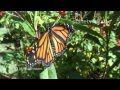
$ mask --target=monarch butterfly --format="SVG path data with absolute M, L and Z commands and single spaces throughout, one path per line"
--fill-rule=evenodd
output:
M 54 57 L 60 56 L 65 50 L 67 41 L 73 31 L 73 26 L 71 25 L 66 24 L 63 24 L 59 25 L 54 25 L 53 27 L 49 28 L 48 29 L 40 38 L 37 43 L 36 49 L 34 55 L 34 59 L 36 63 L 41 64 L 44 66 L 49 66 L 53 61 L 54 63 Z M 29 62 L 30 64 L 32 63 L 30 62 Z

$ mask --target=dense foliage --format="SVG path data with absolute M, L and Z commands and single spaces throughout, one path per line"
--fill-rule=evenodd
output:
M 92 79 L 119 78 L 120 78 L 120 44 L 120 12 L 118 11 L 0 11 L 0 78 L 12 78 L 22 79 L 20 78 L 29 79 L 49 78 L 68 79 L 88 79 L 86 78 Z M 57 60 L 49 67 L 50 68 L 44 69 L 44 68 L 40 70 L 27 70 L 26 67 L 26 48 L 30 46 L 30 47 L 34 46 L 34 43 L 36 43 L 36 32 L 41 34 L 46 31 L 46 29 L 54 24 L 58 24 L 56 23 L 65 23 L 72 24 L 74 27 L 74 32 L 67 43 L 67 47 L 64 54 L 59 57 L 54 58 Z

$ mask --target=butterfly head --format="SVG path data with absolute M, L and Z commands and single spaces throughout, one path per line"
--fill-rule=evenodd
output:
M 51 33 L 51 28 L 49 26 L 48 31 L 48 33 Z

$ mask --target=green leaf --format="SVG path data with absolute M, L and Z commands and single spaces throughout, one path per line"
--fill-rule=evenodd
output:
M 0 53 L 1 53 L 5 52 L 4 53 L 10 52 L 14 52 L 14 50 L 8 49 L 8 51 L 6 47 L 10 47 L 11 45 L 12 49 L 16 49 L 14 48 L 14 44 L 12 43 L 8 43 L 6 44 L 0 44 Z M 4 55 L 5 55 L 6 54 L 4 54 Z
M 55 64 L 51 64 L 51 65 L 42 72 L 41 72 L 39 76 L 40 76 L 40 79 L 57 79 L 57 76 L 56 71 L 54 65 Z
M 33 12 L 31 11 L 27 11 L 27 15 L 28 14 L 31 21 L 33 21 Z
M 8 33 L 8 30 L 10 29 L 6 28 L 0 28 L 0 36 L 4 35 L 4 34 Z
M 75 23 L 74 26 L 75 30 L 82 30 L 80 31 L 86 32 L 95 36 L 97 36 L 103 40 L 105 41 L 103 37 L 98 33 L 97 32 L 92 30 L 93 29 L 87 28 L 87 27 L 77 23 Z
M 116 11 L 110 16 L 110 20 L 112 20 L 110 24 L 110 26 L 108 30 L 113 30 L 113 28 L 115 28 L 114 24 L 115 24 L 118 18 L 119 16 L 120 18 L 120 11 Z
M 55 67 L 53 63 L 52 63 L 48 69 L 49 80 L 50 79 L 57 79 L 57 76 Z
M 17 23 L 15 23 L 15 28 L 18 29 L 19 29 L 19 24 Z
M 61 23 L 65 24 L 63 23 L 72 24 L 74 23 L 70 20 L 66 19 L 61 19 L 60 22 Z
M 110 49 L 115 56 L 116 54 L 117 59 L 116 60 L 113 64 L 113 65 L 108 68 L 107 72 L 106 77 L 109 75 L 110 71 L 112 71 L 114 67 L 118 66 L 120 63 L 120 58 L 119 60 L 120 56 L 120 47 L 118 46 L 116 46 Z
M 0 73 L 4 73 L 7 74 L 5 66 L 1 65 L 0 66 Z
M 40 76 L 40 79 L 49 79 L 48 72 L 48 68 L 45 69 L 45 70 L 41 72 L 39 76 Z
M 106 75 L 106 78 L 109 74 L 111 70 L 112 71 L 114 67 L 118 66 L 120 63 L 120 59 L 119 58 L 117 59 L 116 60 L 112 66 L 108 68 Z
M 118 46 L 116 46 L 110 49 L 114 55 L 116 55 L 117 58 L 120 58 L 120 47 Z
M 38 14 L 38 11 L 35 11 L 34 20 L 34 26 L 37 31 L 37 25 L 40 24 L 42 26 L 40 27 L 45 27 L 43 25 L 44 21 L 42 20 L 40 16 L 36 15 Z
M 90 40 L 103 47 L 100 42 L 98 38 L 92 35 L 88 34 L 86 34 L 85 37 L 86 38 Z
M 22 27 L 23 27 L 24 31 L 28 33 L 32 36 L 34 37 L 35 36 L 35 32 L 33 28 L 30 24 L 30 23 L 26 21 L 24 22 L 19 22 Z
M 17 71 L 18 71 L 17 66 L 18 65 L 14 63 L 16 62 L 11 61 L 11 62 L 8 67 L 8 71 L 10 75 L 11 74 Z
M 87 49 L 90 51 L 92 51 L 93 47 L 92 44 L 88 43 L 87 45 Z

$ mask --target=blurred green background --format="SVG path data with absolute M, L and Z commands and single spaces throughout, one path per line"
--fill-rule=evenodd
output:
M 107 79 L 119 79 L 120 77 L 120 12 L 118 11 L 0 11 L 0 79 Z M 71 36 L 67 43 L 67 47 L 64 54 L 63 54 L 59 57 L 54 58 L 57 60 L 48 68 L 39 70 L 27 70 L 26 67 L 26 48 L 30 46 L 32 47 L 37 42 L 35 38 L 37 37 L 36 35 L 36 31 L 41 34 L 46 31 L 47 28 L 53 26 L 51 25 L 56 24 L 59 23 L 63 23 L 72 24 L 74 27 L 74 32 Z

